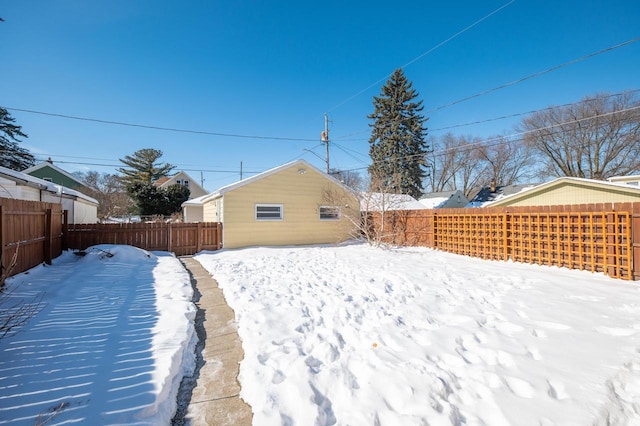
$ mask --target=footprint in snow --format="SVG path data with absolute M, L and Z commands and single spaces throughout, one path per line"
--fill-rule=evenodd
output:
M 504 379 L 507 386 L 515 395 L 524 398 L 533 398 L 535 395 L 535 390 L 532 385 L 528 382 L 522 379 L 514 377 L 505 377 Z
M 567 399 L 569 397 L 565 390 L 564 383 L 554 379 L 549 379 L 547 382 L 549 387 L 548 390 L 548 395 L 554 399 L 559 400 Z
M 272 378 L 272 384 L 279 384 L 283 382 L 285 380 L 286 376 L 282 371 L 278 370 L 274 373 L 274 374 Z

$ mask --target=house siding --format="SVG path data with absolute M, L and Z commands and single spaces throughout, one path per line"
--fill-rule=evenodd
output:
M 619 190 L 615 188 L 600 188 L 576 184 L 571 183 L 558 187 L 552 187 L 545 190 L 537 191 L 532 191 L 530 195 L 525 195 L 511 202 L 500 203 L 501 206 L 534 206 L 589 204 L 608 202 L 616 203 L 627 202 L 636 202 L 640 201 L 640 196 L 632 194 L 622 188 Z
M 32 201 L 40 201 L 40 190 L 34 188 L 23 186 L 18 186 L 14 181 L 4 178 L 0 177 L 0 197 L 9 198 Z
M 192 178 L 187 174 L 182 171 L 171 177 L 160 185 L 161 188 L 166 188 L 170 186 L 178 183 L 178 180 L 189 180 L 189 188 L 190 192 L 189 199 L 197 198 L 207 194 L 207 192 Z
M 83 191 L 88 190 L 86 186 L 78 183 L 78 181 L 71 179 L 63 174 L 49 167 L 43 167 L 37 170 L 34 170 L 28 173 L 30 175 L 42 179 L 50 179 L 54 183 L 72 189 L 83 192 Z
M 335 184 L 324 175 L 308 167 L 305 174 L 298 173 L 298 166 L 293 166 L 259 180 L 224 193 L 224 239 L 223 243 L 225 248 L 235 248 L 256 245 L 289 245 L 335 243 L 349 238 L 352 228 L 349 221 L 345 217 L 337 221 L 319 220 L 319 206 L 328 204 L 323 199 L 324 191 L 329 188 L 344 191 L 341 187 Z M 283 204 L 283 219 L 279 221 L 255 221 L 255 204 Z M 359 206 L 357 199 L 350 193 L 349 198 L 350 208 Z M 215 201 L 209 201 L 205 209 L 211 211 L 215 210 Z
M 183 217 L 184 222 L 200 222 L 204 221 L 203 218 L 203 206 L 184 206 L 183 210 L 184 218 Z

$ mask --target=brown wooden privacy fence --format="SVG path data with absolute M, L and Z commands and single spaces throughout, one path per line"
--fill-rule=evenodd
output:
M 375 221 L 375 226 L 382 229 L 385 241 L 396 244 L 431 247 L 453 253 L 493 260 L 504 260 L 557 266 L 603 273 L 615 278 L 630 279 L 640 279 L 640 203 L 609 203 L 569 206 L 517 207 L 470 209 L 447 209 L 385 212 L 384 229 L 379 216 Z
M 6 271 L 10 266 L 13 256 L 17 252 L 16 263 L 9 275 L 13 275 L 25 271 L 44 262 L 51 264 L 52 259 L 61 254 L 63 245 L 63 224 L 66 220 L 61 204 L 0 198 L 0 249 L 2 272 Z
M 68 225 L 65 241 L 65 248 L 83 250 L 93 245 L 102 244 L 116 244 L 129 245 L 152 251 L 165 251 L 174 252 L 177 256 L 194 254 L 202 250 L 219 250 L 222 246 L 222 224 L 218 223 L 126 223 L 122 224 L 72 224 Z

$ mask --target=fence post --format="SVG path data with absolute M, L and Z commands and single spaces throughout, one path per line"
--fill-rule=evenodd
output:
M 62 240 L 61 242 L 62 250 L 68 250 L 69 241 L 68 240 L 68 210 L 63 210 L 62 213 Z
M 2 205 L 0 205 L 0 271 L 4 272 L 6 267 L 5 262 L 6 260 L 4 255 L 5 253 L 6 230 L 5 215 L 5 207 Z
M 196 228 L 196 253 L 200 252 L 202 250 L 203 232 L 202 223 L 198 221 Z
M 217 229 L 216 233 L 217 241 L 217 245 L 218 249 L 222 249 L 223 245 L 222 236 L 222 226 L 223 226 L 221 222 L 218 222 L 216 227 Z
M 52 221 L 53 217 L 51 208 L 47 208 L 45 211 L 45 236 L 44 247 L 44 260 L 46 264 L 51 265 L 52 261 L 52 254 L 53 230 Z
M 172 234 L 172 224 L 173 223 L 169 222 L 167 224 L 167 250 L 168 252 L 172 252 L 172 239 L 173 235 Z

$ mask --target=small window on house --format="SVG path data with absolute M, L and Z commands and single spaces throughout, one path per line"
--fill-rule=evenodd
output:
M 261 221 L 278 221 L 283 220 L 283 204 L 256 204 L 255 209 L 255 214 L 256 220 Z
M 319 216 L 320 220 L 339 220 L 341 216 L 341 211 L 340 207 L 336 206 L 320 206 L 319 211 Z
M 187 180 L 185 179 L 182 183 L 185 187 L 189 188 L 189 180 Z

